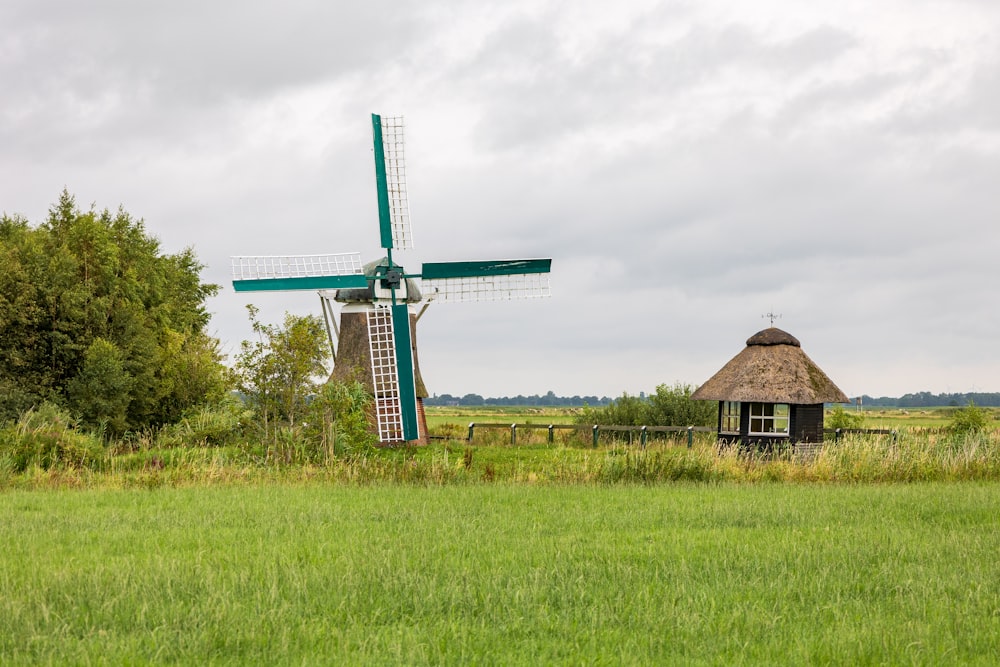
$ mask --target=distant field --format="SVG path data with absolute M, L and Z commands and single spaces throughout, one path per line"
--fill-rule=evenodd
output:
M 0 502 L 0 664 L 170 663 L 229 664 L 540 664 L 808 664 L 992 664 L 1000 653 L 1000 483 L 898 485 L 694 484 L 643 486 L 575 486 L 485 485 L 430 487 L 302 483 L 118 491 L 5 491 Z
M 557 423 L 572 423 L 581 408 L 500 407 L 434 407 L 426 408 L 429 429 L 446 423 L 466 427 L 471 422 L 509 421 L 543 423 L 549 421 Z M 958 407 L 941 407 L 904 409 L 896 408 L 865 408 L 861 412 L 865 419 L 865 427 L 874 429 L 910 427 L 935 428 L 947 426 Z M 991 417 L 1000 427 L 1000 408 L 983 408 Z M 845 407 L 850 412 L 855 414 L 855 407 Z
M 582 408 L 561 408 L 490 406 L 467 407 L 459 406 L 452 407 L 430 406 L 425 409 L 429 428 L 444 424 L 466 426 L 471 422 L 522 422 L 545 423 L 558 421 L 560 423 L 572 423 Z
M 959 407 L 915 408 L 879 408 L 875 407 L 862 411 L 866 421 L 866 428 L 888 428 L 911 427 L 942 428 L 947 426 Z M 994 422 L 1000 421 L 1000 408 L 982 408 Z

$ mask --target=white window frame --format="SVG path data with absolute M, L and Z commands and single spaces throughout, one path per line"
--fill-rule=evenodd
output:
M 756 435 L 788 437 L 790 429 L 790 405 L 782 403 L 749 403 L 749 435 Z
M 720 433 L 729 434 L 739 434 L 740 430 L 741 403 L 737 401 L 722 401 L 720 420 Z

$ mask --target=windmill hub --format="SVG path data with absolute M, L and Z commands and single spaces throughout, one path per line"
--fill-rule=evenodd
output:
M 403 278 L 402 267 L 388 268 L 383 274 L 381 281 L 381 287 L 384 289 L 399 289 Z

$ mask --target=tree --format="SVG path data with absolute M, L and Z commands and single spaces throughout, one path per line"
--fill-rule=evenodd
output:
M 609 425 L 652 425 L 648 418 L 648 403 L 644 400 L 624 392 L 622 396 L 603 407 L 585 407 L 577 419 L 578 423 Z
M 692 400 L 691 396 L 697 387 L 688 384 L 676 383 L 671 388 L 664 384 L 657 386 L 654 394 L 649 397 L 649 418 L 651 424 L 679 426 L 712 426 L 716 425 L 718 405 L 713 401 L 700 401 Z
M 209 318 L 203 302 L 220 288 L 200 281 L 201 265 L 190 247 L 176 254 L 162 254 L 158 240 L 146 233 L 145 226 L 122 209 L 80 212 L 73 198 L 65 189 L 43 223 L 33 228 L 21 217 L 0 216 L 0 420 L 10 419 L 46 400 L 71 411 L 87 425 L 103 424 L 116 431 L 153 426 L 177 420 L 187 409 L 222 395 L 229 381 L 216 340 L 205 333 Z
M 122 351 L 113 343 L 102 338 L 96 338 L 87 349 L 79 373 L 69 381 L 67 388 L 69 402 L 74 411 L 86 422 L 104 424 L 113 432 L 125 431 L 130 391 L 134 384 L 134 379 L 125 367 Z
M 286 313 L 282 327 L 260 323 L 257 317 L 258 309 L 251 304 L 247 308 L 252 327 L 258 337 L 258 341 L 243 341 L 236 363 L 236 371 L 239 387 L 262 417 L 265 433 L 271 424 L 283 421 L 294 427 L 298 416 L 304 412 L 309 396 L 316 392 L 321 377 L 325 379 L 326 371 L 324 364 L 329 358 L 327 337 L 322 321 L 314 316 L 297 316 Z

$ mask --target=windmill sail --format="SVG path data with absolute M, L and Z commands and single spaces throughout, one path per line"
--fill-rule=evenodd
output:
M 381 442 L 396 442 L 412 440 L 418 438 L 415 391 L 412 368 L 412 359 L 409 346 L 409 318 L 406 305 L 391 308 L 377 307 L 368 312 L 368 333 L 376 414 L 377 428 Z
M 394 339 L 399 387 L 399 401 L 402 415 L 404 440 L 413 440 L 419 437 L 417 422 L 417 407 L 411 339 L 409 308 L 404 304 L 391 306 L 393 325 Z
M 231 257 L 233 287 L 236 292 L 255 291 L 332 289 L 347 288 L 363 288 L 367 286 L 367 280 L 363 273 L 360 252 L 320 255 Z
M 383 117 L 372 113 L 373 144 L 375 156 L 376 179 L 379 215 L 382 248 L 393 248 L 403 250 L 412 248 L 412 234 L 407 196 L 406 192 L 404 126 L 402 117 Z
M 508 300 L 546 297 L 551 296 L 549 277 L 552 259 L 525 259 L 463 262 L 423 263 L 421 275 L 425 294 L 440 302 L 467 302 Z

